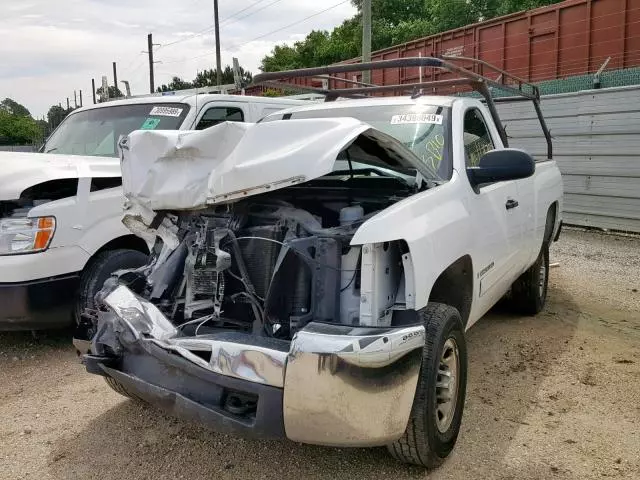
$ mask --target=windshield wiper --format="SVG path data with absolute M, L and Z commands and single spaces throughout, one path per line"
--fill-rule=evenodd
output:
M 47 150 L 43 153 L 50 153 L 54 151 L 58 150 L 58 147 L 54 147 L 52 148 Z

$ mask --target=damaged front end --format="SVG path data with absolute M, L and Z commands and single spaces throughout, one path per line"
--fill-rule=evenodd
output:
M 407 425 L 419 373 L 425 334 L 412 305 L 410 254 L 402 240 L 380 244 L 350 245 L 357 229 L 372 216 L 414 193 L 416 187 L 395 176 L 354 175 L 353 171 L 320 177 L 232 202 L 191 210 L 150 210 L 140 203 L 129 205 L 124 222 L 140 236 L 157 236 L 151 264 L 136 270 L 120 272 L 106 282 L 97 299 L 103 309 L 87 313 L 74 341 L 89 372 L 103 375 L 121 391 L 154 404 L 178 416 L 209 425 L 219 431 L 261 437 L 284 437 L 300 442 L 341 446 L 381 446 L 401 437 Z M 362 146 L 356 139 L 344 147 L 355 157 Z

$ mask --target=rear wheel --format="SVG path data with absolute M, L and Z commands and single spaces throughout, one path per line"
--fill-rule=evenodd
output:
M 431 468 L 438 466 L 449 454 L 455 445 L 461 424 L 466 390 L 467 362 L 467 353 L 463 325 L 459 312 L 453 307 L 438 303 L 431 303 L 419 312 L 425 326 L 425 344 L 420 375 L 412 409 L 406 431 L 402 437 L 388 446 L 390 453 L 399 461 Z
M 511 300 L 515 309 L 519 312 L 526 315 L 536 315 L 544 308 L 546 301 L 548 287 L 549 267 L 549 245 L 545 242 L 542 247 L 536 262 L 523 274 L 515 281 L 512 287 Z

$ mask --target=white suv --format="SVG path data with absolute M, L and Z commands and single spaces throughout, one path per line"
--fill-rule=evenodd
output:
M 150 249 L 145 241 L 131 233 L 121 222 L 123 200 L 117 144 L 119 137 L 138 129 L 159 130 L 201 130 L 225 121 L 240 122 L 256 122 L 265 116 L 281 109 L 307 103 L 301 100 L 229 95 L 178 95 L 154 96 L 114 101 L 77 109 L 65 119 L 49 138 L 39 153 L 23 153 L 9 152 L 0 154 L 0 306 L 0 330 L 46 329 L 69 325 L 82 310 L 92 306 L 95 293 L 109 275 L 116 270 L 144 265 Z

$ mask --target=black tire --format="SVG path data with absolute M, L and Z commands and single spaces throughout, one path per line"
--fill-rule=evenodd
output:
M 547 296 L 549 272 L 549 247 L 546 241 L 542 247 L 536 262 L 512 284 L 511 299 L 512 305 L 517 312 L 526 315 L 535 315 L 542 311 L 545 305 Z
M 79 322 L 81 313 L 86 309 L 96 309 L 95 296 L 102 287 L 104 283 L 111 274 L 120 269 L 136 268 L 145 265 L 148 260 L 148 255 L 137 250 L 125 249 L 116 249 L 102 252 L 96 255 L 85 268 L 81 276 L 78 297 L 74 311 L 76 324 Z
M 108 386 L 117 393 L 133 401 L 141 403 L 146 403 L 142 399 L 128 392 L 126 388 L 118 381 L 111 377 L 103 377 Z
M 430 303 L 418 312 L 425 326 L 425 343 L 420 374 L 411 413 L 405 433 L 401 438 L 389 445 L 388 449 L 393 457 L 402 462 L 432 468 L 439 466 L 452 450 L 457 440 L 463 413 L 466 390 L 467 368 L 467 352 L 463 324 L 458 310 L 448 305 L 437 303 Z M 454 341 L 458 351 L 458 381 L 455 395 L 456 401 L 448 428 L 443 431 L 438 427 L 437 388 L 441 359 L 445 345 L 450 338 Z

